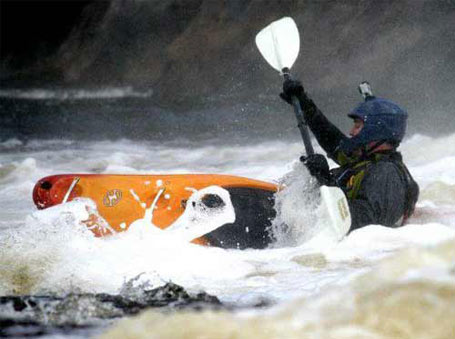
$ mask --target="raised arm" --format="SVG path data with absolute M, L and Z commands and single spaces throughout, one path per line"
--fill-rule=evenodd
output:
M 291 104 L 290 98 L 293 94 L 298 98 L 307 123 L 320 145 L 326 152 L 328 156 L 337 162 L 337 156 L 336 151 L 340 143 L 347 138 L 338 128 L 327 119 L 305 92 L 303 87 L 300 81 L 294 80 L 286 80 L 283 85 L 283 91 L 280 95 L 282 99 Z

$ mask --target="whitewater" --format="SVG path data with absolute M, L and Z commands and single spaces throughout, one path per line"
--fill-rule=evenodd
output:
M 0 144 L 0 295 L 64 295 L 70 293 L 119 293 L 126 281 L 133 281 L 137 288 L 163 285 L 167 282 L 174 282 L 193 292 L 204 291 L 219 298 L 221 302 L 234 307 L 237 311 L 216 311 L 163 313 L 147 310 L 137 317 L 116 321 L 103 330 L 106 338 L 123 337 L 127 334 L 146 338 L 261 338 L 388 338 L 443 338 L 455 335 L 455 155 L 455 134 L 435 138 L 422 135 L 408 136 L 399 148 L 421 191 L 415 214 L 404 227 L 393 229 L 373 224 L 352 232 L 339 242 L 312 243 L 303 238 L 285 240 L 265 250 L 232 250 L 204 247 L 185 242 L 163 242 L 148 234 L 129 232 L 106 238 L 96 238 L 78 221 L 80 206 L 76 203 L 58 207 L 56 211 L 37 211 L 32 201 L 31 192 L 36 181 L 45 176 L 62 173 L 143 174 L 211 173 L 236 175 L 278 183 L 286 176 L 301 185 L 312 179 L 297 160 L 304 151 L 300 141 L 271 140 L 249 144 L 230 144 L 212 140 L 206 141 L 179 140 L 170 142 L 119 140 L 110 141 L 28 140 L 9 139 Z M 293 192 L 295 210 L 287 211 L 289 220 L 295 220 L 295 228 L 315 221 L 308 217 L 314 208 L 304 195 Z M 14 316 L 14 311 L 3 310 L 1 316 Z M 80 309 L 69 310 L 79 317 Z M 59 336 L 79 336 L 71 332 Z

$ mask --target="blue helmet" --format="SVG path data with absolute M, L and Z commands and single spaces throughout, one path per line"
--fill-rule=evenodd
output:
M 407 112 L 391 101 L 373 96 L 368 96 L 366 100 L 358 105 L 348 116 L 354 119 L 360 119 L 365 123 L 359 134 L 351 138 L 344 140 L 340 146 L 340 150 L 350 153 L 355 150 L 365 146 L 374 141 L 378 141 L 387 142 L 397 147 L 405 135 L 407 124 Z

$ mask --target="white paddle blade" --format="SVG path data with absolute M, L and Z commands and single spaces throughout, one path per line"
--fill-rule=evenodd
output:
M 340 188 L 336 187 L 321 186 L 320 189 L 321 196 L 325 211 L 328 215 L 331 222 L 331 233 L 334 234 L 337 240 L 341 240 L 348 232 L 350 228 L 351 224 L 351 217 L 347 200 L 345 195 Z
M 259 32 L 256 36 L 256 44 L 261 54 L 272 67 L 279 71 L 286 67 L 291 68 L 297 58 L 300 48 L 300 41 L 298 29 L 293 19 L 289 17 L 285 17 L 273 22 Z

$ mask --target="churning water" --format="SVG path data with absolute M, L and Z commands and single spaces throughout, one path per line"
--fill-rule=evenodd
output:
M 221 302 L 239 310 L 165 313 L 146 311 L 139 316 L 113 323 L 105 337 L 179 338 L 442 338 L 455 337 L 455 193 L 455 134 L 435 139 L 420 135 L 411 136 L 400 146 L 404 158 L 421 189 L 421 196 L 414 216 L 405 227 L 394 229 L 373 225 L 354 231 L 341 241 L 313 244 L 294 240 L 286 243 L 285 236 L 279 244 L 263 250 L 228 250 L 204 247 L 188 243 L 154 240 L 153 236 L 130 232 L 106 238 L 96 238 L 80 224 L 85 212 L 78 203 L 37 212 L 30 197 L 35 181 L 44 176 L 61 173 L 123 173 L 127 174 L 200 173 L 223 173 L 277 182 L 286 175 L 300 185 L 311 180 L 297 162 L 302 150 L 300 142 L 266 141 L 243 145 L 223 144 L 219 142 L 143 142 L 127 140 L 89 142 L 72 140 L 30 140 L 26 142 L 11 138 L 0 145 L 0 295 L 66 295 L 70 293 L 121 293 L 126 281 L 133 281 L 138 289 L 145 286 L 157 287 L 171 281 L 192 292 L 204 291 L 219 298 Z M 295 209 L 287 209 L 287 218 L 302 227 L 313 222 L 310 216 L 314 208 L 306 196 L 290 192 Z M 93 324 L 87 312 L 69 303 L 63 312 L 75 318 L 84 317 L 78 323 Z M 0 317 L 21 318 L 20 312 L 2 308 Z M 58 335 L 78 336 L 76 329 Z M 258 305 L 269 305 L 261 308 L 251 308 Z

